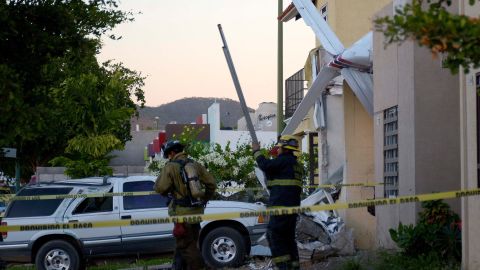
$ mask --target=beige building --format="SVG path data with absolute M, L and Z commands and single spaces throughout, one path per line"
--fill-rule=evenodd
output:
M 459 75 L 453 75 L 442 67 L 441 59 L 434 59 L 427 49 L 419 47 L 411 41 L 398 45 L 391 45 L 385 50 L 383 44 L 384 39 L 382 33 L 375 33 L 374 38 L 374 84 L 375 106 L 374 126 L 375 140 L 375 176 L 377 181 L 384 181 L 388 184 L 383 191 L 377 190 L 376 197 L 417 194 L 452 190 L 480 188 L 479 172 L 479 112 L 480 100 L 477 93 L 480 88 L 480 72 L 474 70 L 467 74 L 461 71 Z M 462 224 L 462 269 L 480 269 L 480 211 L 480 196 L 447 201 L 457 213 L 461 214 Z M 387 229 L 398 226 L 398 222 L 415 224 L 420 206 L 407 204 L 397 206 L 377 207 L 377 244 L 381 247 L 393 247 Z M 480 3 L 470 6 L 467 0 L 453 1 L 451 11 L 477 17 L 480 12 Z M 385 7 L 378 15 L 392 15 L 396 1 Z M 388 171 L 394 167 L 396 171 Z
M 324 110 L 326 125 L 320 129 L 319 156 L 321 181 L 328 179 L 331 164 L 343 159 L 343 183 L 372 181 L 386 183 L 383 187 L 373 189 L 342 189 L 342 201 L 389 197 L 463 189 L 480 188 L 479 168 L 480 98 L 476 95 L 480 88 L 480 72 L 476 71 L 454 75 L 442 67 L 441 59 L 435 59 L 428 50 L 411 41 L 384 47 L 384 36 L 380 33 L 373 33 L 374 115 L 369 115 L 346 83 L 338 89 L 335 84 L 330 88 L 337 95 L 326 94 Z M 318 0 L 316 4 L 319 11 L 326 19 L 342 42 L 347 47 L 372 28 L 371 19 L 375 16 L 393 15 L 396 5 L 405 3 L 405 0 L 367 1 L 344 0 L 328 1 Z M 357 248 L 395 247 L 387 230 L 397 227 L 399 223 L 416 223 L 420 204 L 405 204 L 403 205 L 377 207 L 373 217 L 366 209 L 347 210 L 343 214 L 348 226 L 354 228 Z M 458 200 L 446 200 L 462 218 L 462 235 L 463 269 L 480 269 L 480 197 L 471 197 Z M 468 5 L 468 0 L 454 1 L 450 8 L 452 12 L 457 12 L 476 17 L 480 14 L 480 4 Z M 313 109 L 304 121 L 313 121 L 316 116 Z M 298 132 L 303 128 L 312 127 L 304 124 L 299 127 Z M 332 159 L 332 153 L 336 153 L 337 157 Z M 363 19 L 355 21 L 356 16 Z M 350 27 L 350 22 L 357 22 Z M 309 60 L 305 66 L 308 70 Z
M 460 105 L 460 149 L 461 161 L 461 189 L 467 189 L 480 188 L 480 184 L 479 165 L 480 161 L 479 156 L 480 99 L 477 92 L 480 91 L 480 70 L 474 70 L 467 74 L 460 72 L 460 85 L 459 89 Z M 461 199 L 462 237 L 462 268 L 466 270 L 480 269 L 480 196 Z M 468 0 L 462 0 L 459 4 L 459 13 L 468 15 L 476 18 L 480 13 L 480 5 L 478 2 L 473 6 L 468 6 Z
M 428 49 L 420 47 L 410 40 L 400 45 L 393 44 L 384 49 L 384 34 L 376 32 L 374 36 L 374 97 L 375 169 L 376 182 L 385 182 L 384 189 L 376 189 L 376 198 L 408 195 L 455 190 L 459 190 L 460 164 L 459 110 L 458 83 L 458 76 L 451 75 L 450 71 L 442 67 L 441 59 L 434 59 Z M 405 224 L 416 223 L 421 204 L 406 204 L 386 207 L 377 207 L 377 240 L 380 247 L 393 247 L 388 231 L 391 228 L 396 228 L 400 222 Z M 380 11 L 379 16 L 393 15 L 393 2 Z M 460 205 L 458 200 L 448 201 L 459 214 Z
M 311 109 L 303 121 L 296 130 L 296 134 L 307 134 L 312 131 L 318 132 L 319 174 L 321 183 L 327 183 L 332 176 L 343 170 L 343 183 L 373 182 L 374 176 L 374 167 L 373 120 L 356 97 L 353 92 L 340 75 L 330 86 L 320 99 L 319 105 Z M 333 30 L 345 47 L 349 47 L 372 29 L 371 20 L 375 13 L 387 4 L 391 0 L 319 0 L 314 1 L 319 12 Z M 356 247 L 362 249 L 370 249 L 375 247 L 376 218 L 365 209 L 352 209 L 347 211 L 339 211 L 349 228 L 353 228 Z M 325 60 L 320 44 L 317 40 L 316 44 L 317 50 L 313 50 L 305 64 L 305 79 L 311 82 Z M 366 188 L 343 188 L 340 200 L 348 201 L 374 198 L 374 187 Z M 319 109 L 323 112 L 318 114 Z

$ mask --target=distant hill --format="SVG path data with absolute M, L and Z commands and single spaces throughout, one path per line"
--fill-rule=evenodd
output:
M 220 104 L 221 124 L 225 127 L 236 127 L 238 119 L 240 119 L 243 115 L 241 108 L 240 103 L 231 99 L 220 98 L 189 97 L 191 98 L 185 98 L 155 107 L 146 107 L 139 110 L 139 119 L 132 119 L 132 129 L 135 129 L 135 124 L 139 124 L 141 129 L 157 129 L 156 124 L 155 117 L 159 117 L 159 129 L 164 129 L 165 125 L 175 120 L 178 124 L 194 122 L 197 116 L 207 113 L 208 107 L 210 107 L 215 101 Z M 252 111 L 253 113 L 253 109 L 249 108 Z

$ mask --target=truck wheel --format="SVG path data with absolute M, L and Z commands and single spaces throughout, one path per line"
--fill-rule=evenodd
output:
M 235 229 L 228 227 L 219 227 L 209 232 L 204 239 L 202 245 L 202 255 L 208 265 L 215 268 L 232 267 L 238 266 L 243 263 L 246 253 L 246 249 L 245 242 L 241 234 Z
M 80 258 L 78 253 L 76 249 L 69 243 L 65 241 L 61 240 L 54 240 L 44 244 L 38 251 L 36 255 L 35 261 L 36 269 L 41 270 L 76 270 L 80 269 Z

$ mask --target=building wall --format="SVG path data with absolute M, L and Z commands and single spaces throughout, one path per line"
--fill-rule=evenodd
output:
M 460 176 L 459 127 L 458 120 L 459 114 L 458 77 L 452 76 L 448 70 L 442 68 L 440 59 L 434 59 L 429 51 L 416 45 L 410 40 L 400 45 L 396 44 L 389 45 L 385 50 L 383 34 L 374 32 L 374 98 L 375 169 L 375 181 L 383 182 L 384 169 L 383 150 L 383 140 L 384 136 L 383 125 L 383 110 L 398 105 L 398 158 L 399 196 L 459 189 L 458 180 Z M 400 221 L 405 224 L 415 223 L 417 219 L 417 212 L 421 209 L 419 204 L 405 204 L 405 205 L 377 207 L 377 245 L 381 247 L 395 247 L 389 236 L 388 229 L 397 227 Z M 379 12 L 379 16 L 392 15 L 394 9 L 392 3 Z M 376 188 L 376 198 L 384 197 L 384 188 Z M 448 201 L 456 212 L 460 211 L 458 201 Z
M 477 131 L 476 106 L 475 71 L 470 74 L 461 73 L 460 83 L 461 115 L 460 120 L 461 141 L 461 163 L 462 161 L 461 186 L 462 189 L 470 189 L 479 188 L 477 181 L 478 177 L 477 172 Z M 462 227 L 462 269 L 468 270 L 471 269 L 480 269 L 480 235 L 480 212 L 477 210 L 480 209 L 480 196 L 461 198 L 462 213 L 461 211 Z M 476 72 L 480 72 L 480 70 L 476 70 Z
M 347 84 L 344 84 L 344 91 L 345 140 L 345 156 L 344 183 L 350 184 L 357 183 L 371 182 L 374 177 L 374 166 L 373 157 L 374 153 L 373 136 L 373 125 L 371 116 L 366 111 Z M 350 209 L 343 211 L 342 215 L 344 218 L 347 226 L 354 229 L 354 238 L 356 248 L 363 249 L 372 249 L 375 245 L 376 223 L 375 217 L 368 213 L 367 208 L 361 208 L 357 209 Z M 350 201 L 374 199 L 374 188 L 370 187 L 356 187 L 354 188 L 343 188 L 341 194 L 341 201 Z
M 458 75 L 452 75 L 448 69 L 442 68 L 440 59 L 434 59 L 428 49 L 415 46 L 414 52 L 415 88 L 414 94 L 415 118 L 415 190 L 417 194 L 455 190 L 460 188 L 460 147 L 459 104 L 458 85 L 459 79 Z M 460 213 L 460 200 L 455 199 L 447 201 L 456 213 Z
M 368 32 L 372 30 L 372 19 L 374 14 L 390 2 L 391 0 L 319 0 L 317 3 L 317 8 L 320 9 L 327 3 L 328 15 L 328 22 L 329 24 L 342 42 L 345 47 L 349 47 L 350 46 Z M 319 44 L 317 39 L 317 41 L 317 47 Z
M 319 145 L 319 159 L 320 165 L 319 176 L 324 176 L 319 180 L 323 183 L 342 166 L 345 164 L 345 135 L 344 131 L 345 127 L 344 120 L 344 110 L 343 112 L 344 104 L 343 95 L 326 95 L 326 118 L 327 132 L 319 134 L 319 136 L 325 135 L 326 146 Z M 327 163 L 326 166 L 322 166 L 323 159 Z M 321 141 L 319 137 L 319 143 Z
M 224 147 L 229 143 L 232 150 L 236 149 L 237 145 L 246 144 L 251 144 L 251 139 L 250 135 L 248 131 L 219 130 L 215 131 L 215 141 L 210 141 L 213 143 L 217 143 L 223 147 Z M 277 135 L 276 131 L 256 131 L 257 137 L 262 147 L 269 147 L 277 141 Z
M 109 166 L 145 166 L 144 150 L 147 145 L 152 142 L 154 138 L 158 137 L 159 130 L 143 130 L 139 131 L 131 131 L 132 139 L 131 141 L 126 142 L 124 150 L 120 151 L 117 150 L 110 153 L 115 156 L 110 162 Z
M 461 72 L 459 97 L 460 95 L 460 111 L 461 162 L 461 189 L 468 189 L 479 188 L 477 181 L 478 178 L 477 171 L 478 162 L 477 157 L 477 120 L 476 113 L 477 107 L 476 102 L 475 75 L 479 70 L 474 70 L 467 74 Z M 480 269 L 480 210 L 480 196 L 461 198 L 462 214 L 461 212 L 462 226 L 462 269 L 469 270 Z M 459 9 L 460 13 L 474 17 L 478 17 L 480 13 L 480 4 L 476 3 L 474 6 L 470 6 L 467 0 L 462 0 Z
M 208 123 L 210 126 L 210 142 L 217 143 L 224 148 L 229 142 L 231 149 L 236 149 L 237 145 L 248 143 L 251 143 L 251 137 L 249 131 L 242 131 L 224 130 L 220 130 L 220 108 L 218 103 L 213 103 L 208 109 Z M 269 146 L 277 141 L 277 131 L 256 131 L 257 138 L 263 147 Z

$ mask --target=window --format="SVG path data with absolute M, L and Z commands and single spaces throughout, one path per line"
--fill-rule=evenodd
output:
M 123 197 L 124 210 L 157 208 L 166 207 L 167 205 L 168 198 L 164 197 L 159 194 L 154 195 L 136 196 L 127 196 Z M 130 182 L 124 183 L 123 188 L 123 192 L 128 192 L 153 191 L 153 187 L 154 183 L 153 181 L 139 181 L 135 182 Z
M 308 134 L 309 146 L 309 185 L 313 186 L 313 184 L 314 186 L 317 178 L 317 181 L 319 176 L 318 171 L 318 134 L 317 132 L 313 132 Z
M 323 6 L 320 10 L 322 18 L 326 21 L 328 20 L 328 11 L 327 4 Z
M 398 117 L 397 106 L 384 110 L 384 196 L 387 198 L 391 197 L 395 197 L 399 195 L 398 186 L 398 121 Z
M 113 197 L 98 197 L 94 198 L 87 198 L 82 201 L 75 209 L 72 214 L 74 215 L 81 214 L 94 213 L 105 212 L 109 212 L 113 211 Z M 111 193 L 113 190 L 112 188 L 109 192 Z
M 304 92 L 306 88 L 306 83 L 304 69 L 301 69 L 290 77 L 285 81 L 285 118 L 291 117 L 294 113 L 303 99 L 304 95 Z
M 31 201 L 25 200 L 13 201 L 6 215 L 9 218 L 30 217 L 49 216 L 53 214 L 64 199 L 53 199 L 51 200 L 37 200 Z M 53 195 L 62 195 L 69 194 L 72 188 L 24 188 L 19 192 L 18 196 L 30 196 Z

